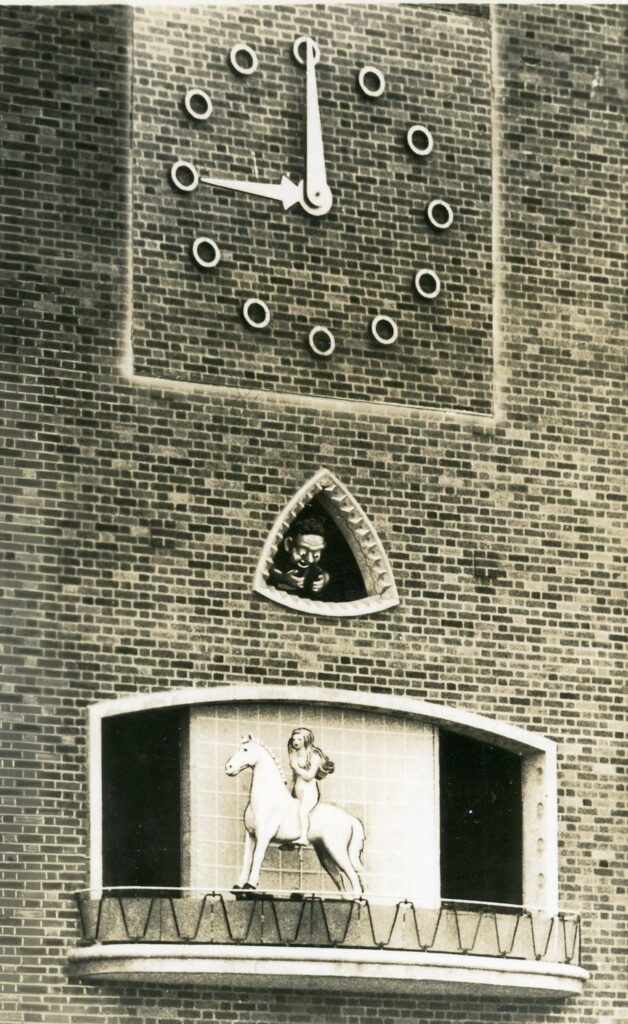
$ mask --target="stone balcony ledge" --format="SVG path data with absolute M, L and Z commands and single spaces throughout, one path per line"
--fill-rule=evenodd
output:
M 588 976 L 586 971 L 576 966 L 502 959 L 469 955 L 358 949 L 248 946 L 129 943 L 78 948 L 70 951 L 69 958 L 71 976 L 83 979 L 155 982 L 173 984 L 241 985 L 260 989 L 277 987 L 341 989 L 364 992 L 374 989 L 378 991 L 475 994 L 495 996 L 526 994 L 532 997 L 563 998 L 579 994 Z
M 71 975 L 84 979 L 137 980 L 173 983 L 199 982 L 274 987 L 288 984 L 365 990 L 373 986 L 397 991 L 470 992 L 500 995 L 524 991 L 530 995 L 563 997 L 579 994 L 588 975 L 580 966 L 580 921 L 576 914 L 559 913 L 553 917 L 521 908 L 443 902 L 437 907 L 423 907 L 406 900 L 382 902 L 367 898 L 342 899 L 328 895 L 259 893 L 237 896 L 226 892 L 156 891 L 150 894 L 129 890 L 104 890 L 98 893 L 75 893 L 82 927 L 81 945 L 68 953 Z

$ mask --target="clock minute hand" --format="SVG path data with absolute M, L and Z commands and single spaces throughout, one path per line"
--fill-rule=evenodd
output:
M 304 39 L 306 55 L 306 153 L 305 191 L 308 202 L 322 213 L 328 212 L 332 203 L 332 195 L 327 182 L 315 67 L 319 57 L 315 51 L 315 43 L 311 38 Z
M 281 202 L 286 210 L 302 200 L 302 182 L 298 185 L 293 183 L 290 179 L 283 175 L 279 184 L 264 183 L 255 181 L 216 179 L 205 176 L 200 177 L 201 182 L 220 188 L 241 192 L 274 200 Z

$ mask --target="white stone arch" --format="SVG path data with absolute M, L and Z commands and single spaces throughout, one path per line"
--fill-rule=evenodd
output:
M 390 563 L 375 529 L 356 499 L 334 474 L 322 467 L 303 485 L 286 505 L 276 520 L 267 538 L 257 566 L 254 581 L 254 590 L 273 601 L 293 609 L 320 616 L 335 617 L 361 616 L 384 610 L 399 605 L 399 598 Z M 368 595 L 358 600 L 343 602 L 329 602 L 303 598 L 281 591 L 267 582 L 268 575 L 278 548 L 289 527 L 302 509 L 314 498 L 318 500 L 345 538 L 360 569 Z
M 267 704 L 322 705 L 332 708 L 380 712 L 393 717 L 403 716 L 465 735 L 519 754 L 522 758 L 522 796 L 523 842 L 522 861 L 523 903 L 525 907 L 552 915 L 558 912 L 557 744 L 545 737 L 517 726 L 458 708 L 391 694 L 383 695 L 312 686 L 239 683 L 235 685 L 199 687 L 133 694 L 94 704 L 89 709 L 90 868 L 90 890 L 100 892 L 102 887 L 102 721 L 108 717 L 157 709 L 221 704 L 231 708 L 238 704 L 262 703 Z

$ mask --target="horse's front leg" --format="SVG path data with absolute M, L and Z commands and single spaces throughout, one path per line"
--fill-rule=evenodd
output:
M 238 885 L 239 888 L 243 888 L 249 881 L 250 872 L 256 843 L 254 838 L 247 830 L 245 833 L 245 844 L 242 868 Z
M 256 843 L 252 858 L 252 863 L 248 881 L 251 887 L 256 888 L 259 884 L 260 872 L 269 844 L 276 834 L 279 827 L 279 823 L 274 823 L 268 826 L 263 830 L 258 830 L 256 837 Z

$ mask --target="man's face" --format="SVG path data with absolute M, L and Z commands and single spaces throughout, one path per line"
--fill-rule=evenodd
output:
M 319 562 L 323 551 L 325 547 L 325 541 L 322 536 L 315 534 L 298 534 L 287 548 L 294 563 L 301 568 L 306 568 Z

